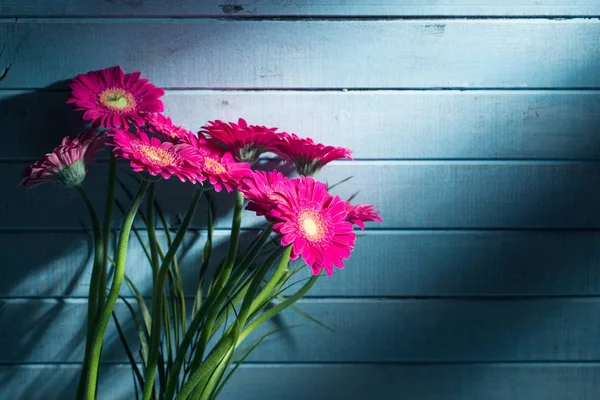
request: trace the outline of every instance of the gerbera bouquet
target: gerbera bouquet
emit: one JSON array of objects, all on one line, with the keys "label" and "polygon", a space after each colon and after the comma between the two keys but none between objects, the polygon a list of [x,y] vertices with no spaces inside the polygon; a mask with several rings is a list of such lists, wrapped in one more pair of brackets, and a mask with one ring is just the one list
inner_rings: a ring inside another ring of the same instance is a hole
[{"label": "gerbera bouquet", "polygon": [[[79,192],[90,214],[94,237],[94,261],[89,291],[86,347],[77,399],[96,399],[101,355],[106,330],[112,317],[134,372],[136,391],[144,399],[214,399],[240,363],[271,332],[255,338],[252,333],[275,315],[288,308],[309,291],[323,271],[329,276],[350,257],[356,238],[354,224],[364,229],[364,221],[381,221],[378,211],[369,205],[355,205],[329,193],[328,185],[312,177],[326,164],[337,159],[351,159],[351,151],[345,148],[328,146],[272,128],[248,124],[242,118],[236,122],[210,121],[196,134],[175,124],[163,114],[162,91],[136,73],[126,74],[118,67],[81,74],[72,80],[69,100],[97,132],[83,131],[73,139],[66,137],[58,147],[25,170],[21,185],[33,186],[49,182]],[[199,277],[192,303],[186,301],[178,260],[180,247],[200,201],[206,201],[207,239],[197,272]],[[158,182],[173,178],[196,188],[177,231],[170,227],[155,197]],[[214,273],[209,272],[213,250],[212,238],[216,214],[211,192],[226,192],[235,199],[227,252]],[[111,148],[103,219],[96,212],[95,200],[88,196],[84,188],[88,164],[103,144]],[[144,250],[153,279],[152,298],[148,301],[126,273],[129,236],[134,236]],[[133,352],[134,344],[128,341],[114,312],[124,281],[139,309],[124,299],[138,332],[139,358]],[[239,246],[242,214],[245,202],[246,209],[264,217],[264,225],[249,246]],[[279,156],[285,165],[293,165],[299,177],[289,177],[275,169],[266,171],[259,168],[263,153]],[[123,213],[114,255],[109,251],[115,204]],[[294,275],[307,265],[313,275],[296,292],[291,289]],[[139,185],[135,195],[124,182],[123,175],[128,175]],[[145,224],[147,240],[134,224],[136,216]],[[118,200],[118,189],[128,196],[128,208]],[[167,242],[156,239],[159,220]],[[246,348],[241,347],[250,338],[254,338]]]}]

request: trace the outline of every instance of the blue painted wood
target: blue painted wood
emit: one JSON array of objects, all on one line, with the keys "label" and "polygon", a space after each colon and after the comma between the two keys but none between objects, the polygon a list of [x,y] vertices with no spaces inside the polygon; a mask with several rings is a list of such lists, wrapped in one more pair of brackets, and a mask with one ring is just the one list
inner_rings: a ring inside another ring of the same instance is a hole
[{"label": "blue painted wood", "polygon": [[[595,400],[600,389],[600,366],[596,364],[562,364],[535,364],[421,365],[344,365],[334,364],[294,365],[287,364],[245,365],[240,367],[219,397],[224,400],[257,400],[285,398],[291,400],[320,400],[343,399],[353,400],[399,398],[426,400],[453,400],[476,399],[501,400],[562,400],[572,398],[575,393],[578,400]],[[3,395],[10,399],[47,400],[51,394],[57,399],[74,398],[79,365],[28,365],[23,366],[0,366],[0,382],[3,388]],[[101,371],[99,400],[132,400],[133,394],[131,371],[126,365],[103,366]],[[34,387],[41,387],[42,391],[36,391]]]},{"label": "blue painted wood", "polygon": [[[355,249],[344,270],[336,272],[333,278],[320,280],[308,296],[511,296],[545,296],[600,295],[600,232],[456,231],[371,231],[358,238]],[[24,232],[0,233],[5,262],[0,283],[0,297],[87,296],[91,267],[91,237],[85,233],[71,232]],[[190,234],[183,246],[184,256],[179,260],[186,293],[194,296],[205,233]],[[138,240],[132,237],[128,256],[127,273],[148,297],[151,292],[151,273]],[[227,239],[227,231],[217,231],[215,235],[215,263],[224,256]],[[255,233],[245,231],[243,240],[253,237]],[[35,252],[27,251],[32,242],[37,247]],[[308,277],[310,272],[306,269],[298,278]]]},{"label": "blue painted wood", "polygon": [[[596,399],[598,391],[599,332],[594,322],[600,314],[598,296],[600,163],[577,160],[598,160],[596,133],[599,122],[600,47],[591,39],[600,35],[599,20],[499,19],[448,19],[435,17],[600,16],[600,4],[586,0],[462,1],[301,1],[290,4],[272,1],[206,2],[159,0],[100,2],[0,0],[0,15],[52,17],[0,19],[0,132],[5,132],[0,167],[0,253],[11,262],[4,266],[0,291],[0,365],[0,385],[6,398],[72,398],[77,365],[51,363],[81,362],[86,306],[84,299],[89,277],[89,236],[79,230],[88,220],[75,194],[44,188],[28,191],[14,188],[25,159],[40,157],[64,135],[79,130],[78,116],[62,103],[67,80],[79,72],[120,64],[128,70],[140,69],[157,84],[171,89],[165,99],[168,114],[194,130],[207,119],[247,117],[250,122],[273,125],[327,142],[354,148],[361,163],[335,163],[319,176],[333,183],[353,174],[353,180],[337,190],[344,198],[361,189],[357,200],[375,203],[383,212],[385,230],[369,230],[360,240],[348,268],[321,282],[299,306],[336,329],[335,335],[310,323],[266,343],[251,358],[260,364],[245,365],[223,395],[223,399],[294,399],[377,398],[529,400]],[[174,226],[186,205],[191,189],[168,181],[160,198]],[[132,399],[129,370],[123,365],[108,369],[106,399]],[[127,270],[146,291],[150,285],[139,247],[133,241]],[[188,256],[181,265],[187,284],[195,274],[202,238],[190,238]],[[94,168],[87,184],[96,202],[103,200],[104,176]],[[113,327],[105,348],[107,361],[125,361]],[[228,227],[230,198],[220,197],[219,227]],[[225,19],[226,17],[292,16],[291,20]],[[297,314],[285,313],[281,322],[291,325],[305,321]],[[362,19],[375,16],[417,17],[426,19]],[[245,227],[259,227],[260,219],[246,218]],[[34,379],[43,386],[42,396],[32,391]],[[52,89],[41,94],[15,89]],[[292,89],[316,90],[255,91],[246,89]],[[312,21],[310,17],[352,17]],[[125,322],[128,336],[135,336],[130,322]],[[451,88],[520,90],[437,90]],[[122,303],[117,312],[126,320]],[[69,18],[81,16],[126,18]]]},{"label": "blue painted wood", "polygon": [[79,73],[119,64],[127,71],[140,70],[158,86],[174,88],[430,88],[447,87],[470,88],[597,88],[600,84],[600,48],[590,38],[600,36],[600,22],[596,20],[489,20],[303,21],[244,21],[202,20],[62,19],[34,20],[24,19],[19,21],[5,20],[0,23],[0,35],[7,44],[0,59],[0,66],[11,66],[0,83],[0,88],[41,88],[73,77]]},{"label": "blue painted wood", "polygon": [[[600,303],[597,298],[488,300],[482,299],[350,299],[305,299],[296,303],[300,308],[332,328],[335,332],[328,331],[291,310],[285,312],[277,319],[279,326],[300,326],[265,341],[249,356],[248,361],[277,362],[491,362],[595,361],[600,359],[600,326],[593,324],[600,312]],[[3,334],[0,338],[0,363],[80,362],[83,357],[87,303],[83,300],[44,300],[30,299],[12,300],[6,299],[0,309],[0,327]],[[127,360],[113,326],[107,332],[102,359],[107,362]],[[125,306],[120,304],[117,312],[132,343],[137,334]],[[272,329],[272,325],[267,324],[257,331],[257,335]]]},{"label": "blue painted wood", "polygon": [[340,0],[323,2],[318,0],[297,0],[293,2],[283,2],[275,0],[263,0],[259,1],[243,0],[236,1],[206,0],[199,2],[191,0],[165,0],[82,2],[70,0],[54,0],[50,2],[42,0],[0,0],[0,15],[13,16],[181,16],[198,17],[203,16],[230,17],[287,16],[440,16],[587,16],[600,15],[600,6],[591,0],[553,0],[541,2],[533,0],[502,0],[491,3],[484,0],[467,1],[463,0],[449,0],[442,2],[431,0],[405,0],[400,2],[396,0]]},{"label": "blue painted wood", "polygon": [[[278,127],[329,144],[341,145],[353,149],[356,158],[455,159],[600,159],[597,130],[600,125],[600,92],[594,91],[396,91],[254,92],[232,91],[169,91],[164,99],[166,112],[175,122],[195,131],[208,120],[217,119],[236,122],[240,115],[252,123]],[[4,145],[0,150],[0,159],[39,158],[58,144],[63,136],[76,133],[84,126],[80,121],[80,113],[75,113],[65,102],[66,93],[54,93],[23,91],[0,91],[0,132],[6,132]],[[61,126],[60,130],[47,131],[46,126]]]},{"label": "blue painted wood", "polygon": [[[320,172],[317,178],[330,183],[335,183],[353,175],[350,181],[335,188],[332,192],[346,199],[361,189],[354,201],[375,204],[382,212],[384,223],[369,226],[380,228],[594,228],[600,227],[600,163],[578,162],[454,162],[436,161],[429,162],[359,161],[332,163]],[[57,189],[49,185],[28,190],[16,187],[23,164],[1,164],[0,174],[8,178],[0,183],[0,188],[5,195],[0,200],[0,228],[36,227],[40,228],[59,227],[79,228],[82,221],[87,221],[87,215],[76,193]],[[157,196],[170,220],[176,224],[180,214],[186,211],[194,186],[173,180],[160,182]],[[86,184],[93,197],[100,203],[104,197],[105,177],[104,168],[99,172],[92,168]],[[218,226],[228,228],[231,222],[232,196],[224,194],[216,197],[217,211],[219,215]],[[264,225],[264,219],[246,211],[242,222],[244,227],[259,227]],[[206,224],[202,206],[192,224],[197,227]]]}]

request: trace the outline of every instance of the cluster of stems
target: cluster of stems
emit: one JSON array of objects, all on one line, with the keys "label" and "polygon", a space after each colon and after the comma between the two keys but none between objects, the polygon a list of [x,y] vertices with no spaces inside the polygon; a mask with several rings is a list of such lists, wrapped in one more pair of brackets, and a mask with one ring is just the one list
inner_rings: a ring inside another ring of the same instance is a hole
[{"label": "cluster of stems", "polygon": [[[175,237],[171,238],[164,216],[155,206],[155,184],[141,181],[137,192],[126,209],[115,202],[116,170],[115,159],[111,156],[104,220],[102,226],[92,201],[81,186],[79,191],[90,214],[94,237],[94,260],[89,293],[87,336],[83,366],[77,394],[77,400],[96,400],[102,348],[106,331],[112,315],[135,375],[143,400],[210,400],[216,397],[238,365],[270,332],[258,338],[249,350],[242,351],[238,348],[251,334],[272,317],[289,307],[310,290],[318,278],[312,277],[295,293],[274,305],[293,274],[289,268],[291,247],[275,246],[264,251],[271,234],[271,226],[265,228],[243,255],[239,255],[239,248],[243,202],[242,193],[236,192],[230,238],[226,256],[205,293],[203,288],[211,260],[214,217],[209,192],[204,193],[209,203],[207,239],[200,271],[200,277],[189,320],[184,292],[176,255],[188,230],[204,190],[201,186],[195,192]],[[144,324],[135,322],[140,336],[142,373],[122,330],[114,311],[124,279],[144,313]],[[147,308],[143,295],[126,276],[126,261],[129,238],[133,230],[151,263],[153,281],[151,313]],[[112,209],[116,203],[124,213],[113,260],[108,256]],[[145,246],[133,222],[145,197],[146,213],[140,215],[146,224],[149,247]],[[156,236],[156,218],[158,214],[162,222],[169,247],[164,253]],[[107,295],[108,264],[113,266],[112,277]],[[232,312],[236,316],[230,324],[228,319]],[[235,361],[237,365],[225,375]]]}]

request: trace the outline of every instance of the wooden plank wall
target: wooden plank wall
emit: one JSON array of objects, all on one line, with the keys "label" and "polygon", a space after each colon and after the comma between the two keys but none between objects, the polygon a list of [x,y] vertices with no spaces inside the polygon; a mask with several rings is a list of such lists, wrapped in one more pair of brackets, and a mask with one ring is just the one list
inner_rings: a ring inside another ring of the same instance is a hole
[{"label": "wooden plank wall", "polygon": [[[357,200],[377,204],[386,222],[366,230],[345,270],[321,281],[300,306],[337,330],[335,334],[309,324],[263,345],[239,371],[221,398],[242,400],[287,399],[534,400],[597,399],[600,387],[600,177],[600,3],[595,0],[445,0],[251,1],[137,0],[84,1],[0,0],[0,129],[4,142],[0,149],[0,251],[3,259],[0,293],[0,390],[9,399],[71,399],[83,350],[85,299],[90,269],[90,240],[85,212],[74,194],[46,187],[29,191],[15,188],[22,168],[81,127],[78,118],[64,102],[67,80],[79,73],[119,64],[127,71],[138,70],[166,90],[166,113],[193,130],[209,119],[245,119],[355,149],[356,162],[335,162],[319,176],[332,183],[352,174],[353,180],[335,190],[344,197],[360,189]],[[121,346],[111,329],[103,375],[103,399],[132,399],[131,378]],[[203,219],[197,218],[187,240],[182,268],[190,294],[203,242]],[[162,186],[161,201],[173,224],[187,203],[190,189],[169,181]],[[128,271],[147,294],[151,288],[141,249],[133,245]],[[96,202],[102,198],[103,162],[92,169],[87,184]],[[219,228],[228,227],[230,198],[221,197]],[[244,238],[251,238],[261,220],[246,216]],[[300,322],[298,315],[286,313],[282,321],[291,325]],[[217,231],[218,251],[222,251],[226,231]]]}]

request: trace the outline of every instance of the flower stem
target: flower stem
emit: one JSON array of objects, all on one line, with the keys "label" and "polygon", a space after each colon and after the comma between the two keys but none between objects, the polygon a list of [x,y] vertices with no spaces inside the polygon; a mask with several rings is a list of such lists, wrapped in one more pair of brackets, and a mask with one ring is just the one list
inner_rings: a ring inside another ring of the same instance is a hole
[{"label": "flower stem", "polygon": [[138,209],[143,199],[149,184],[144,181],[140,186],[137,193],[133,199],[128,210],[122,225],[117,246],[117,252],[115,262],[114,274],[107,300],[99,316],[90,348],[90,353],[87,368],[86,400],[95,400],[100,357],[104,335],[116,303],[125,272],[125,266],[129,236],[133,222]]},{"label": "flower stem", "polygon": [[113,152],[111,151],[109,165],[109,173],[106,199],[105,204],[105,210],[103,224],[103,239],[104,243],[103,254],[103,263],[99,281],[98,312],[100,312],[100,308],[104,305],[106,298],[107,272],[108,266],[108,257],[109,243],[112,224],[112,211],[114,206],[117,175],[117,170],[116,159]]},{"label": "flower stem", "polygon": [[[239,243],[240,230],[243,206],[243,195],[239,190],[236,194],[236,199],[232,223],[231,234],[228,251],[222,270],[215,285],[211,290],[218,294],[221,292],[231,274],[234,265]],[[201,333],[198,347],[191,365],[191,370],[196,369],[201,363],[212,329],[221,307],[221,303],[217,303],[213,307],[210,312]]]},{"label": "flower stem", "polygon": [[149,400],[153,392],[153,386],[160,347],[161,327],[161,313],[163,306],[163,293],[165,277],[172,261],[188,229],[202,193],[201,189],[197,189],[195,193],[182,223],[169,249],[162,262],[153,290],[152,325],[150,339],[150,345],[148,361],[144,379],[145,385],[144,384],[143,400]]},{"label": "flower stem", "polygon": [[100,227],[99,217],[92,201],[82,186],[78,186],[77,189],[83,200],[89,213],[92,226],[94,241],[94,260],[88,296],[88,317],[87,326],[86,347],[82,373],[80,379],[77,396],[78,399],[82,398],[85,386],[85,376],[84,372],[89,359],[89,351],[95,327],[98,310],[100,287],[99,285],[103,261],[104,248],[106,248]]},{"label": "flower stem", "polygon": [[[285,257],[284,257],[267,283],[264,287],[251,303],[249,315],[253,315],[265,305],[269,297],[276,287],[278,283],[284,275],[288,265],[288,262],[284,262]],[[198,398],[201,400],[207,400],[209,395],[213,392],[221,377],[220,371],[227,367],[227,361],[235,349],[243,339],[238,338],[238,339],[234,345],[226,355],[218,367],[219,371],[211,376],[204,379],[196,388],[192,394],[192,398]],[[291,248],[285,251],[290,252]]]},{"label": "flower stem", "polygon": [[150,248],[151,260],[153,276],[153,283],[155,283],[158,275],[159,263],[159,258],[155,227],[155,214],[154,209],[155,187],[155,183],[151,182],[149,187],[146,202],[147,207],[146,212],[146,221],[148,237]]},{"label": "flower stem", "polygon": [[[197,385],[208,377],[219,365],[226,357],[229,352],[236,346],[241,333],[250,314],[252,302],[264,277],[276,258],[280,253],[276,251],[262,266],[252,282],[244,300],[240,311],[236,320],[228,334],[220,340],[199,368],[193,371],[187,382],[184,385],[175,400],[182,400],[187,399]],[[277,270],[288,264],[291,252],[291,246],[288,246],[284,252]]]},{"label": "flower stem", "polygon": [[104,250],[102,233],[100,227],[99,218],[93,203],[82,186],[78,186],[78,190],[84,201],[89,212],[93,230],[94,242],[94,261],[89,291],[88,314],[88,341],[92,335],[97,311],[99,287],[98,288],[99,279],[103,262],[103,258]]},{"label": "flower stem", "polygon": [[177,351],[177,355],[172,368],[169,373],[164,398],[164,400],[172,400],[174,396],[175,391],[185,357],[191,344],[194,336],[200,327],[208,311],[216,304],[220,304],[227,300],[227,292],[232,290],[235,285],[242,277],[256,257],[264,245],[271,232],[271,226],[269,226],[263,232],[248,251],[238,268],[223,290],[219,294],[214,291],[209,292],[208,296],[204,302],[202,302],[192,320]]},{"label": "flower stem", "polygon": [[292,305],[306,294],[316,283],[319,277],[320,276],[312,276],[303,286],[300,290],[280,303],[270,308],[246,326],[244,330],[242,331],[238,340],[238,344],[244,340],[256,329],[265,322]]}]

